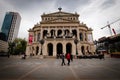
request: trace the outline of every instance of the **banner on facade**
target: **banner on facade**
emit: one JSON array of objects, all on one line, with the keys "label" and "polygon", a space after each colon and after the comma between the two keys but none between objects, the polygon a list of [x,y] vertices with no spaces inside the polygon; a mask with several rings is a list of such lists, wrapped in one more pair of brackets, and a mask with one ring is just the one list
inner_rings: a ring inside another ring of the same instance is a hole
[{"label": "banner on facade", "polygon": [[33,35],[29,35],[29,43],[32,44],[33,40]]}]

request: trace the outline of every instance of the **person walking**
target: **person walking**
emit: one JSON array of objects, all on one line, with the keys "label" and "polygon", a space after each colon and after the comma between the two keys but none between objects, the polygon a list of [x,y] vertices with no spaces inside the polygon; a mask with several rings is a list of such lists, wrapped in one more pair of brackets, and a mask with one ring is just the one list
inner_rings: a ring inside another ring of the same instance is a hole
[{"label": "person walking", "polygon": [[61,55],[61,57],[62,61],[61,66],[65,65],[65,57],[63,52]]},{"label": "person walking", "polygon": [[72,54],[70,55],[71,61],[73,61],[73,55]]},{"label": "person walking", "polygon": [[70,53],[67,53],[66,57],[68,62],[68,67],[70,65],[70,61],[71,57],[70,59]]}]

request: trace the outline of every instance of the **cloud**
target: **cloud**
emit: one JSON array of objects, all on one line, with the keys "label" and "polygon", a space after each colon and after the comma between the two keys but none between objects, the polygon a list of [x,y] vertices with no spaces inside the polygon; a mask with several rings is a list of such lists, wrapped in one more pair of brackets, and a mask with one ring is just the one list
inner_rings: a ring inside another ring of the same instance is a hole
[{"label": "cloud", "polygon": [[51,2],[50,0],[45,0],[47,1],[41,0],[5,0],[5,2],[7,2],[15,7],[17,7],[17,8],[25,10],[30,9],[30,7],[32,7],[36,5],[34,4],[39,4],[40,5]]},{"label": "cloud", "polygon": [[[94,39],[97,39],[103,36],[110,36],[109,29],[107,28],[105,28],[101,30],[100,28],[106,25],[107,25],[107,21],[111,22],[110,23],[118,19],[119,18],[120,18],[119,14],[120,12],[119,8],[120,6],[119,4],[120,2],[119,0],[111,0],[113,1],[109,0],[92,0],[88,3],[90,4],[88,4],[81,9],[81,8],[77,10],[81,16],[80,17],[80,21],[85,23],[89,26],[87,27],[92,27],[93,29],[93,35]],[[118,30],[117,26],[116,25],[115,28],[117,32]],[[111,5],[108,5],[109,4]]]},{"label": "cloud", "polygon": [[[90,27],[93,28],[94,32],[93,30],[94,39],[97,39],[103,36],[105,36],[109,35],[109,32],[107,28],[106,28],[102,30],[100,28],[106,25],[107,25],[107,21],[112,22],[119,18],[120,18],[120,14],[119,16],[120,11],[119,9],[120,7],[119,2],[120,4],[120,0],[1,0],[0,3],[0,25],[2,25],[3,19],[5,15],[5,12],[12,11],[19,12],[22,18],[19,32],[18,36],[23,38],[26,37],[27,39],[28,35],[28,29],[33,27],[34,25],[35,24],[41,21],[41,16],[45,11],[46,15],[48,13],[52,13],[57,11],[58,7],[62,7],[62,11],[73,13],[76,12],[79,14],[80,14],[80,19],[79,17],[80,22],[83,22],[87,24],[89,28]],[[118,32],[120,29],[120,28],[116,27],[115,26],[115,30]]]},{"label": "cloud", "polygon": [[90,0],[74,0],[76,1],[72,0],[56,0],[56,5],[57,7],[61,7],[65,10],[68,11],[73,12],[79,8],[79,7],[83,8],[81,7],[84,6],[88,4]]},{"label": "cloud", "polygon": [[105,0],[102,4],[101,6],[103,10],[104,9],[105,9],[115,6],[115,5],[117,1],[115,0]]}]

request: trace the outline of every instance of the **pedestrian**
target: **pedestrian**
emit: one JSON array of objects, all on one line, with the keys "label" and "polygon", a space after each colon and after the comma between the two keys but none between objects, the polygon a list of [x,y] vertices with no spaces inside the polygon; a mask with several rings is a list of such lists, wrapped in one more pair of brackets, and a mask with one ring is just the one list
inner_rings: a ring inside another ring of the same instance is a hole
[{"label": "pedestrian", "polygon": [[70,61],[71,57],[70,59],[70,53],[67,53],[66,57],[68,62],[68,67],[70,65]]},{"label": "pedestrian", "polygon": [[70,55],[71,61],[73,61],[73,55],[72,54]]},{"label": "pedestrian", "polygon": [[63,52],[61,55],[61,57],[62,61],[61,66],[65,65],[65,57]]},{"label": "pedestrian", "polygon": [[23,53],[23,55],[22,59],[26,59],[26,55],[24,51]]}]

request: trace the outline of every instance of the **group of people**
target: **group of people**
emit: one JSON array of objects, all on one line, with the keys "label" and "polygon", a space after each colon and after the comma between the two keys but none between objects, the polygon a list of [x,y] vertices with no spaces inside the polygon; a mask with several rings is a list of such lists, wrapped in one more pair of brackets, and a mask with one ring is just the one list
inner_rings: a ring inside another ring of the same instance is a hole
[{"label": "group of people", "polygon": [[73,55],[69,53],[68,52],[65,56],[64,53],[62,53],[61,56],[62,61],[61,66],[66,65],[65,62],[65,58],[66,58],[68,62],[67,65],[69,66],[70,65],[70,61],[73,61]]}]

